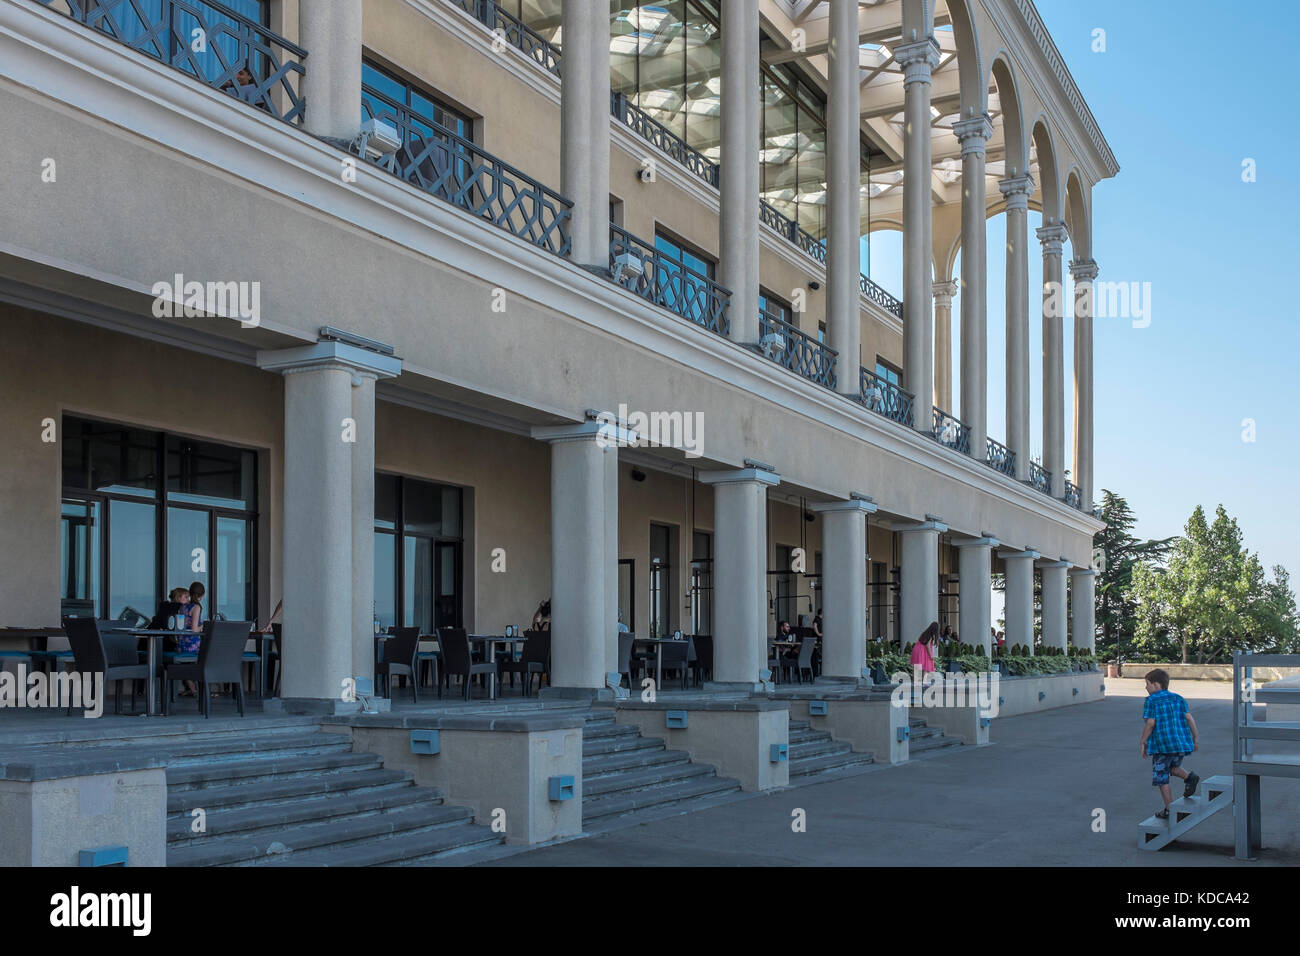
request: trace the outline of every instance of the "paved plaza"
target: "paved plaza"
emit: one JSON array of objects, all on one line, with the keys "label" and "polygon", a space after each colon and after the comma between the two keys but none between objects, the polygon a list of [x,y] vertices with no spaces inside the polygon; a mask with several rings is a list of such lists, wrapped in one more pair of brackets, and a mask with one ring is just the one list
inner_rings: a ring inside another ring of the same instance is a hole
[{"label": "paved plaza", "polygon": [[[1108,700],[994,721],[990,747],[968,748],[892,768],[882,766],[860,775],[739,800],[722,806],[515,855],[494,865],[517,866],[599,865],[604,866],[930,865],[1243,866],[1300,864],[1300,781],[1271,778],[1262,781],[1264,850],[1258,864],[1234,862],[1231,811],[1222,811],[1183,840],[1155,853],[1137,850],[1136,824],[1160,807],[1159,795],[1150,784],[1150,761],[1138,757],[1143,689],[1140,680],[1107,680]],[[1231,685],[1183,680],[1172,688],[1187,697],[1201,732],[1201,750],[1186,762],[1203,777],[1231,772]],[[806,833],[791,832],[794,810],[806,811]],[[1092,831],[1095,810],[1105,811],[1105,832]]]}]

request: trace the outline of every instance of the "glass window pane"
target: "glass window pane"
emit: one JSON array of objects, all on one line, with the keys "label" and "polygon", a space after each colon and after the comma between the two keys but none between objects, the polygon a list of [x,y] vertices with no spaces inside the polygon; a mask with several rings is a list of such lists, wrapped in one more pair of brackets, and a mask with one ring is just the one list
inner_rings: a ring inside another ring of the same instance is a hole
[{"label": "glass window pane", "polygon": [[544,40],[559,45],[562,41],[561,29],[562,21],[562,0],[521,0],[517,7],[513,1],[505,5],[507,10],[518,15],[522,22],[540,35]]},{"label": "glass window pane", "polygon": [[98,613],[100,593],[101,515],[99,502],[64,499],[61,512],[61,582],[60,587],[61,615],[92,617]]},{"label": "glass window pane", "polygon": [[394,531],[397,522],[398,480],[396,476],[377,474],[375,478],[375,527]]},{"label": "glass window pane", "polygon": [[256,509],[255,474],[255,456],[253,452],[202,441],[169,436],[167,440],[167,488],[169,501],[201,504],[209,506],[242,510]]},{"label": "glass window pane", "polygon": [[396,535],[376,531],[374,538],[374,570],[375,578],[374,595],[375,607],[374,616],[379,621],[381,631],[397,624],[396,608],[397,604]]},{"label": "glass window pane", "polygon": [[158,483],[157,468],[157,433],[95,422],[82,422],[81,435],[89,444],[90,470],[90,488],[103,492],[120,492],[135,495],[155,496]]},{"label": "glass window pane", "polygon": [[686,142],[715,162],[720,159],[720,127],[719,104],[721,61],[720,29],[700,11],[693,2],[686,5],[686,19],[684,35],[686,68]]},{"label": "glass window pane", "polygon": [[[119,618],[126,607],[134,608],[147,618],[153,617],[159,598],[156,592],[156,509],[153,503],[112,500],[109,505],[109,597],[107,610],[110,617]],[[186,585],[193,578],[186,578]]]},{"label": "glass window pane", "polygon": [[825,195],[826,191],[825,130],[808,113],[801,111],[798,118],[799,124],[798,189],[797,197],[799,225],[817,239],[822,239],[825,234]]},{"label": "glass window pane", "polygon": [[461,537],[462,533],[461,528],[462,495],[461,489],[450,486],[442,486],[441,491],[441,516],[442,520],[441,537]]},{"label": "glass window pane", "polygon": [[[171,507],[167,513],[166,591],[179,587],[187,587],[193,582],[201,582],[208,592],[202,600],[204,621],[212,617],[212,594],[210,570],[212,558],[209,536],[209,512]],[[117,570],[115,565],[111,571],[115,577]],[[150,615],[155,608],[149,607]]]},{"label": "glass window pane", "polygon": [[432,633],[434,627],[433,558],[433,542],[426,538],[405,537],[404,542],[404,592],[403,625],[420,627],[422,633]]},{"label": "glass window pane", "polygon": [[441,533],[442,521],[442,499],[440,486],[425,482],[407,479],[402,482],[404,499],[403,504],[403,531],[437,536]]},{"label": "glass window pane", "polygon": [[639,86],[637,105],[680,138],[685,139],[685,51],[683,18],[684,8],[683,0],[670,0],[664,3],[639,8],[637,27]]},{"label": "glass window pane", "polygon": [[637,27],[639,6],[629,6],[624,0],[611,0],[611,90],[616,93],[623,93],[635,102],[635,95],[637,88],[637,60],[638,42]]},{"label": "glass window pane", "polygon": [[461,625],[459,578],[460,580],[460,559],[461,545],[457,543],[440,543],[438,547],[438,574],[436,604],[436,626],[457,626]]},{"label": "glass window pane", "polygon": [[217,565],[217,593],[214,607],[229,621],[251,620],[253,616],[253,530],[251,522],[241,518],[218,517],[216,557]]},{"label": "glass window pane", "polygon": [[763,79],[763,124],[760,159],[761,165],[762,198],[784,216],[792,220],[797,216],[795,204],[797,180],[797,138],[796,107],[791,97],[766,73]]}]

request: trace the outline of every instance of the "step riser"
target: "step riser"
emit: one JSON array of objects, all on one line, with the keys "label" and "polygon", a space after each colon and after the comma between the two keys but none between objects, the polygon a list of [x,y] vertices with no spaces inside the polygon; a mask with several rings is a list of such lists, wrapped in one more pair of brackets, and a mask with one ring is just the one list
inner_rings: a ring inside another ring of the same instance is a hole
[{"label": "step riser", "polygon": [[[170,796],[168,803],[168,818],[188,817],[193,809],[201,807],[210,811],[215,808],[224,811],[232,811],[274,807],[301,803],[314,799],[323,799],[340,795],[352,796],[382,792],[411,786],[409,779],[389,782],[366,784],[326,791],[278,796],[261,800],[240,799],[238,794],[228,795],[233,802],[217,803],[211,800],[207,801],[209,805],[205,807],[203,800],[185,800],[182,806],[173,806]],[[190,797],[196,794],[183,794]]]},{"label": "step riser", "polygon": [[195,842],[206,842],[227,838],[254,838],[266,833],[278,833],[295,826],[310,826],[377,814],[405,811],[428,800],[442,806],[442,797],[430,798],[420,797],[413,786],[365,796],[360,800],[305,802],[300,809],[300,814],[277,818],[265,823],[265,813],[241,820],[229,819],[236,811],[209,814],[206,820],[207,832],[195,835],[190,828],[192,818],[187,814],[168,818],[168,845]]},{"label": "step riser", "polygon": [[375,834],[361,835],[353,839],[344,839],[295,848],[288,853],[278,854],[263,854],[251,858],[215,864],[221,866],[257,866],[280,860],[287,861],[292,859],[295,854],[331,849],[351,848],[363,844],[377,844],[392,840],[402,840],[441,830],[449,830],[459,828],[467,830],[466,841],[469,845],[479,841],[469,834],[470,820],[429,825],[414,825],[406,828]]},{"label": "step riser", "polygon": [[377,757],[371,760],[349,763],[340,767],[306,768],[291,770],[268,770],[268,772],[252,775],[200,781],[168,783],[168,794],[193,793],[200,793],[279,781],[319,777],[341,772],[368,771],[380,770],[384,767],[382,761]]}]

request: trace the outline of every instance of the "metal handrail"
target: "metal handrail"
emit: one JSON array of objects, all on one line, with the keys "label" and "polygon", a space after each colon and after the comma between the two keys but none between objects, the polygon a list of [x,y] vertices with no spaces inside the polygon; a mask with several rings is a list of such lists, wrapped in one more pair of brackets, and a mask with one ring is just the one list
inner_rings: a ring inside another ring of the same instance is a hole
[{"label": "metal handrail", "polygon": [[396,126],[403,144],[389,162],[368,157],[415,187],[466,210],[535,245],[561,256],[568,254],[571,242],[568,227],[571,217],[572,201],[458,134],[416,113],[363,83],[363,112]]},{"label": "metal handrail", "polygon": [[878,376],[864,367],[860,367],[860,400],[867,408],[901,424],[911,427],[914,421],[915,396],[905,389]]},{"label": "metal handrail", "polygon": [[986,453],[985,462],[995,470],[1012,477],[1015,475],[1016,454],[1004,445],[989,437],[986,437]]},{"label": "metal handrail", "polygon": [[792,324],[775,315],[760,309],[760,351],[776,363],[815,383],[834,389],[837,384],[836,367],[838,352]]},{"label": "metal handrail", "polygon": [[557,48],[514,15],[503,9],[493,0],[451,0],[452,4],[470,15],[494,32],[500,30],[506,41],[521,51],[529,58],[557,77],[561,75],[562,54]]},{"label": "metal handrail", "polygon": [[931,436],[940,443],[955,450],[966,454],[970,454],[970,428],[960,420],[936,406],[932,406],[932,427]]},{"label": "metal handrail", "polygon": [[1065,488],[1064,501],[1069,505],[1078,509],[1082,508],[1082,501],[1079,487],[1067,479],[1065,482]]},{"label": "metal handrail", "polygon": [[872,281],[866,274],[860,274],[860,290],[862,294],[888,312],[894,315],[901,321],[903,317],[903,302]]},{"label": "metal handrail", "polygon": [[677,261],[668,258],[651,244],[611,223],[610,228],[610,269],[616,282],[639,296],[715,333],[725,336],[730,333],[728,312],[732,292],[708,277]]},{"label": "metal handrail", "polygon": [[611,92],[611,115],[691,172],[710,185],[717,188],[719,181],[719,166],[691,146],[644,110],[637,106],[622,92]]},{"label": "metal handrail", "polygon": [[1051,489],[1052,473],[1047,471],[1037,462],[1031,460],[1030,465],[1030,476],[1027,482],[1036,489],[1046,494],[1051,494]]}]

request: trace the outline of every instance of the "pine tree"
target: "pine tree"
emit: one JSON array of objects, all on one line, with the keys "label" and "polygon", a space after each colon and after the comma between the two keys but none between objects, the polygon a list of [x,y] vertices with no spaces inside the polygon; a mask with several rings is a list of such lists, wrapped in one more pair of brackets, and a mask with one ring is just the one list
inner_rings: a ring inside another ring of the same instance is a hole
[{"label": "pine tree", "polygon": [[1163,560],[1172,546],[1173,538],[1142,541],[1131,534],[1137,520],[1125,498],[1103,488],[1100,518],[1106,522],[1106,527],[1094,537],[1094,551],[1099,571],[1096,589],[1096,623],[1099,630],[1097,654],[1109,656],[1120,654],[1135,637],[1137,623],[1137,606],[1130,594],[1134,568]]}]

